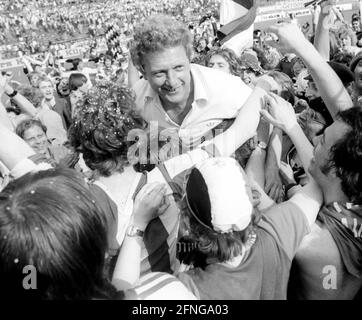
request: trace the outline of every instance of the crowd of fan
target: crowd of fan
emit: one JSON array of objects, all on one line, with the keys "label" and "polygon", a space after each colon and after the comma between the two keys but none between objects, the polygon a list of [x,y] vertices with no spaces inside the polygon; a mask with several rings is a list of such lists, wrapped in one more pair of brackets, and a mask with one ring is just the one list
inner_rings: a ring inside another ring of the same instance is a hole
[{"label": "crowd of fan", "polygon": [[[8,71],[0,74],[0,163],[1,181],[0,204],[0,279],[3,297],[54,299],[360,299],[362,292],[362,168],[362,47],[359,14],[354,15],[348,24],[334,7],[318,11],[315,29],[300,27],[294,22],[281,22],[265,30],[254,30],[253,47],[237,52],[222,46],[218,37],[219,23],[211,11],[195,24],[155,13],[185,10],[171,1],[133,1],[123,16],[132,15],[129,43],[120,57],[109,51],[101,53],[92,45],[83,57],[64,61],[55,50],[46,49],[42,61],[26,53],[21,57],[28,84],[16,82]],[[4,3],[3,10],[22,10],[26,1]],[[35,278],[29,277],[24,288],[24,266],[34,266]],[[201,1],[192,0],[193,9],[205,4]],[[322,3],[322,8],[334,2],[329,0]],[[112,0],[107,2],[111,6],[120,2]],[[61,1],[71,6],[73,1]],[[43,1],[44,10],[49,2]]]},{"label": "crowd of fan", "polygon": [[[44,1],[42,5],[34,5],[30,2],[19,2],[19,5],[13,4],[15,11],[11,10],[0,12],[0,45],[4,45],[4,49],[12,55],[16,54],[19,49],[33,53],[45,51],[50,41],[54,43],[75,40],[81,38],[103,36],[109,25],[118,25],[126,37],[131,34],[136,23],[149,15],[162,12],[173,15],[184,22],[198,20],[205,5],[203,0],[173,1],[175,0],[161,1],[150,0],[146,1],[109,0],[105,1],[57,1]],[[208,1],[206,8],[211,11],[215,11],[218,0]]]}]

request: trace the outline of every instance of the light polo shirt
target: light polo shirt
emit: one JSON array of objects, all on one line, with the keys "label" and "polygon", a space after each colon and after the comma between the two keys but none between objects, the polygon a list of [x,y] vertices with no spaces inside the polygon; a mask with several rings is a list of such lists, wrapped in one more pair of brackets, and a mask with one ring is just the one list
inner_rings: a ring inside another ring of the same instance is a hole
[{"label": "light polo shirt", "polygon": [[191,64],[191,73],[194,85],[194,100],[190,111],[180,125],[174,122],[168,115],[163,108],[158,93],[154,91],[146,80],[141,79],[135,84],[133,88],[136,94],[136,110],[148,123],[155,121],[154,126],[157,122],[158,128],[165,128],[168,134],[172,135],[176,132],[185,145],[198,145],[202,137],[207,135],[208,132],[222,122],[223,119],[228,119],[235,118],[242,107],[250,95],[252,91],[240,78],[215,69],[209,68],[194,64]]}]

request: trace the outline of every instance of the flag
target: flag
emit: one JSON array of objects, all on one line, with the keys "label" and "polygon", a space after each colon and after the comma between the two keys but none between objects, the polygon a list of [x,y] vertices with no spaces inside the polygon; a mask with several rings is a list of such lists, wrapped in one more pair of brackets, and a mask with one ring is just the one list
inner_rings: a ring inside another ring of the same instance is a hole
[{"label": "flag", "polygon": [[253,36],[254,24],[257,9],[256,0],[222,0],[220,8],[220,21],[221,27],[218,33],[218,37],[222,40],[220,42],[223,47],[227,47],[235,51],[236,55],[240,55],[243,50],[248,47],[251,47],[253,43]]}]

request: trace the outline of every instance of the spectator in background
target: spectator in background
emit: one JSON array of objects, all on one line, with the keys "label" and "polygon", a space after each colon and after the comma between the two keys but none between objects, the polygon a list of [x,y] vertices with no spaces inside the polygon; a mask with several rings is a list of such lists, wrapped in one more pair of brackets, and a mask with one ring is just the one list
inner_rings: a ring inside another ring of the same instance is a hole
[{"label": "spectator in background", "polygon": [[360,32],[361,30],[361,28],[360,19],[356,17],[357,18],[353,18],[352,21],[352,29],[356,34]]},{"label": "spectator in background", "polygon": [[60,97],[64,98],[68,98],[69,96],[70,91],[69,88],[69,78],[64,76],[60,78],[56,86],[57,92],[59,96]]},{"label": "spectator in background", "polygon": [[246,84],[252,88],[254,88],[254,86],[256,82],[258,77],[265,73],[265,72],[261,67],[259,62],[256,56],[253,54],[249,52],[246,52],[242,53],[239,60],[241,65],[242,73],[241,77],[245,84]]},{"label": "spectator in background", "polygon": [[354,55],[355,55],[362,50],[360,48],[356,46],[357,42],[357,38],[355,34],[351,31],[353,30],[348,29],[339,34],[340,46],[341,50],[344,52],[350,53]]},{"label": "spectator in background", "polygon": [[100,81],[104,80],[109,81],[113,80],[116,74],[117,68],[114,64],[113,58],[109,55],[106,55],[104,59],[104,61],[103,65],[99,65],[98,72],[96,76],[96,81]]},{"label": "spectator in background", "polygon": [[69,95],[71,107],[71,118],[73,119],[77,111],[77,107],[84,101],[84,98],[87,93],[91,87],[88,82],[88,80],[84,74],[80,73],[72,73],[69,78],[68,87],[69,85]]},{"label": "spectator in background", "polygon": [[80,58],[76,58],[71,61],[73,67],[70,72],[66,72],[69,76],[73,73],[81,73],[85,75],[87,78],[88,82],[92,87],[92,84],[90,76],[92,74],[96,74],[98,71],[98,69],[94,69],[87,67],[84,66],[84,63],[82,59]]},{"label": "spectator in background", "polygon": [[206,66],[237,76],[241,76],[242,71],[239,60],[235,53],[231,49],[225,48],[215,48],[210,50],[206,58]]},{"label": "spectator in background", "polygon": [[61,118],[63,123],[64,129],[68,129],[71,123],[71,113],[70,106],[67,100],[59,97],[54,89],[54,86],[51,80],[47,78],[41,78],[39,82],[39,90],[43,96],[43,99],[41,109],[49,109],[55,111],[59,114]]},{"label": "spectator in background", "polygon": [[39,82],[42,76],[42,75],[36,72],[33,72],[29,74],[28,77],[30,83],[33,88],[39,88]]},{"label": "spectator in background", "polygon": [[19,123],[15,130],[16,134],[29,144],[30,147],[38,154],[45,157],[46,161],[49,161],[50,164],[55,165],[55,161],[54,156],[50,149],[51,143],[46,135],[46,127],[38,120],[29,119]]}]

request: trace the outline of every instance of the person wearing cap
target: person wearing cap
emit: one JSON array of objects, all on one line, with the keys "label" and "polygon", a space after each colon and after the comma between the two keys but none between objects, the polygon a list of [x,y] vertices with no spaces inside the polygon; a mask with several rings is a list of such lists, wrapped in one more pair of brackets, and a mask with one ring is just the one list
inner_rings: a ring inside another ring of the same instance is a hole
[{"label": "person wearing cap", "polygon": [[[270,207],[261,215],[255,208],[249,179],[236,160],[226,157],[216,157],[200,161],[183,175],[174,178],[173,188],[178,189],[175,185],[177,180],[183,184],[182,191],[183,196],[179,203],[183,228],[188,234],[197,251],[206,257],[206,268],[197,267],[175,274],[198,299],[285,299],[291,263],[295,253],[302,239],[309,231],[309,226],[314,222],[322,201],[321,193],[313,180],[290,200],[282,204]],[[304,163],[307,164],[311,157],[311,149],[306,140],[301,139],[298,134],[290,134],[303,156]],[[260,145],[256,150],[258,158],[265,157],[265,151]],[[140,254],[141,244],[134,243],[132,254]],[[133,260],[134,265],[128,265],[129,271],[139,268],[137,261]],[[293,122],[293,117],[289,117],[290,109],[285,117]]]},{"label": "person wearing cap", "polygon": [[[178,274],[178,278],[192,291],[195,296],[203,300],[224,299],[242,300],[247,299],[255,300],[264,299],[286,299],[286,288],[290,265],[293,257],[303,236],[308,233],[308,224],[313,222],[318,211],[321,200],[318,189],[311,185],[303,190],[292,199],[282,204],[273,206],[260,213],[253,205],[253,198],[249,180],[245,173],[232,158],[215,158],[204,161],[191,170],[185,181],[185,192],[181,205],[183,212],[183,217],[189,227],[190,238],[196,243],[197,250],[206,256],[206,268],[197,267]],[[303,197],[305,201],[304,208],[300,201]],[[311,197],[311,190],[316,193]],[[263,152],[259,148],[256,152]]]},{"label": "person wearing cap", "polygon": [[241,69],[243,70],[242,74],[242,78],[244,82],[245,83],[249,86],[253,88],[254,85],[256,81],[257,77],[265,73],[263,69],[261,67],[258,60],[257,56],[253,54],[254,53],[248,51],[244,51],[241,55],[240,58]]}]

